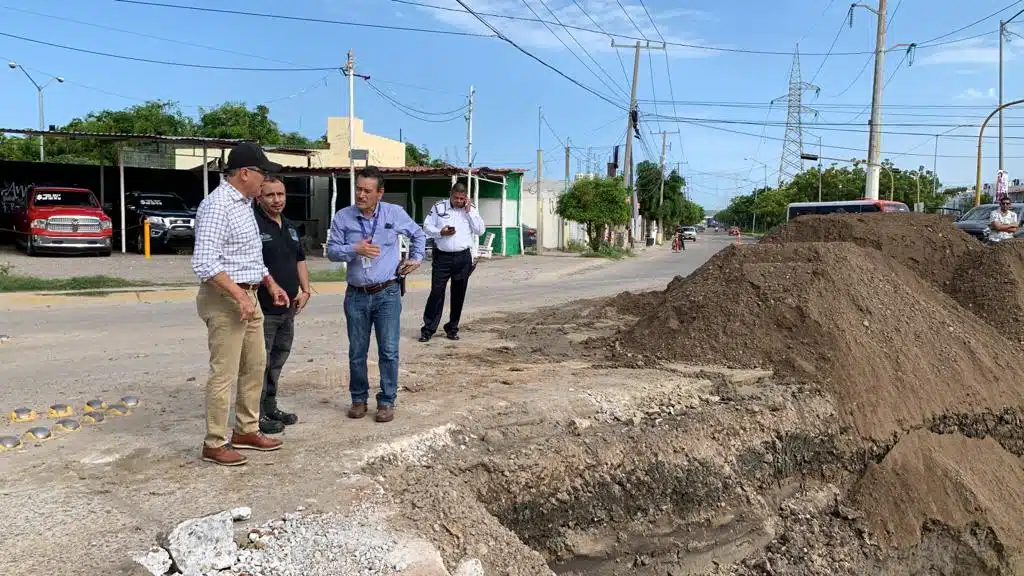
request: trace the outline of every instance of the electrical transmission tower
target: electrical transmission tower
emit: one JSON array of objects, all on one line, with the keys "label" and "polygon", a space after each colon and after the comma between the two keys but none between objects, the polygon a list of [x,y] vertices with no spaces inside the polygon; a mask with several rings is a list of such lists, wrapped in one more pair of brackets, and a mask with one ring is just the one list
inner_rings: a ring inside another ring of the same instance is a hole
[{"label": "electrical transmission tower", "polygon": [[786,101],[788,110],[784,142],[782,149],[778,182],[780,188],[783,181],[789,180],[804,169],[801,155],[803,148],[803,136],[802,127],[804,114],[810,113],[817,117],[817,110],[804,106],[802,102],[803,92],[813,90],[817,96],[821,88],[801,80],[801,74],[799,54],[799,47],[797,46],[793,59],[790,73],[788,94],[772,101],[773,105],[778,102]]}]

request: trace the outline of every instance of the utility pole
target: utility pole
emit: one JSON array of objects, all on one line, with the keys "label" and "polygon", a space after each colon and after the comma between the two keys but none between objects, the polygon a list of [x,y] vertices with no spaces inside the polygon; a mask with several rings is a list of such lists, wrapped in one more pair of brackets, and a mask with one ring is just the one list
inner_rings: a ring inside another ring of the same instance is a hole
[{"label": "utility pole", "polygon": [[[656,133],[662,135],[662,143],[660,159],[661,177],[659,200],[659,211],[664,202],[664,191],[666,175],[665,172],[666,164],[665,166],[666,157],[667,135],[680,133],[678,131],[670,132],[663,131],[663,132]],[[659,217],[658,226],[658,231],[664,238],[664,219]]]},{"label": "utility pole", "polygon": [[865,190],[865,198],[874,200],[878,200],[880,169],[881,126],[882,125],[881,108],[883,98],[885,46],[887,22],[887,0],[879,0],[877,11],[869,6],[862,4],[851,5],[849,15],[851,28],[853,17],[853,11],[855,7],[862,7],[874,13],[877,18],[877,23],[871,116],[869,125],[868,166]]},{"label": "utility pole", "polygon": [[933,159],[933,172],[932,176],[933,186],[933,196],[937,195],[937,161],[939,141],[939,135],[935,135],[935,143]]},{"label": "utility pole", "polygon": [[570,165],[571,155],[571,143],[568,136],[566,140],[565,155],[565,173],[564,192],[567,193],[569,189],[570,177],[571,169]]},{"label": "utility pole", "polygon": [[[354,125],[355,116],[354,111],[354,81],[355,77],[354,56],[352,50],[349,50],[347,55],[346,74],[348,78],[349,100],[348,134],[349,146],[350,203],[350,205],[355,206],[355,163],[353,153],[355,149],[354,134],[355,136]],[[331,214],[332,220],[336,212],[336,200],[332,199]]]},{"label": "utility pole", "polygon": [[467,118],[467,181],[469,195],[472,200],[474,205],[478,206],[479,202],[479,182],[474,193],[472,178],[472,170],[474,157],[472,149],[473,145],[473,119],[475,100],[475,90],[473,86],[470,86],[469,94]]},{"label": "utility pole", "polygon": [[538,138],[537,157],[536,180],[536,216],[537,220],[536,231],[536,249],[538,255],[543,253],[544,247],[543,218],[542,182],[543,172],[543,159],[542,136],[541,132],[543,120],[542,107],[538,107]]},{"label": "utility pole", "polygon": [[635,48],[634,62],[629,109],[627,111],[628,118],[626,136],[624,164],[624,181],[631,194],[632,214],[629,232],[630,249],[635,248],[636,227],[638,216],[638,204],[636,191],[632,184],[632,161],[632,141],[637,119],[637,89],[641,47],[650,50],[665,50],[665,45],[657,46],[652,46],[649,40],[643,47],[639,40],[633,46],[616,44],[613,39],[610,45],[614,48]]},{"label": "utility pole", "polygon": [[[1004,42],[1010,40],[1005,27],[1024,12],[1024,8],[1008,19],[999,23],[999,62],[998,95],[1000,107],[1004,102],[1004,94],[1003,90],[1004,82],[1003,78],[1004,64]],[[999,169],[1004,171],[1004,123],[1003,112],[1000,108],[999,117]]]}]

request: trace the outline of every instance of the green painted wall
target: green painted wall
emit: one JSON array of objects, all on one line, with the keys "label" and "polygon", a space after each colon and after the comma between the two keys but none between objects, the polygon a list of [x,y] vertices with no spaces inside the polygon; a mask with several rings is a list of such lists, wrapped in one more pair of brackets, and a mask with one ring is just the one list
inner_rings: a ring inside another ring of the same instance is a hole
[{"label": "green painted wall", "polygon": [[[449,195],[451,184],[450,177],[432,178],[417,178],[413,184],[408,178],[393,177],[385,180],[385,194],[389,201],[396,201],[395,194],[405,195],[405,207],[416,222],[422,223],[426,216],[422,204],[424,198],[444,198]],[[507,228],[502,239],[500,227],[488,227],[486,231],[496,234],[492,245],[494,254],[498,255],[502,254],[502,244],[508,242],[507,255],[520,255],[519,247],[521,228]],[[522,174],[508,174],[506,182],[506,191],[507,209],[515,211],[515,221],[521,222],[521,198]],[[501,199],[502,185],[480,181],[480,198]],[[340,178],[338,188],[342,188]]]}]

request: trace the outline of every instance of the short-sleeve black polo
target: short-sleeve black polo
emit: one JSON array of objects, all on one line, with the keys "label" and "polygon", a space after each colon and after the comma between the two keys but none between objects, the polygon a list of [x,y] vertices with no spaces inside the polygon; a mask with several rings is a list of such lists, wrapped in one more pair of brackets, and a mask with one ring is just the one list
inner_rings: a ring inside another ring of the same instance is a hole
[{"label": "short-sleeve black polo", "polygon": [[[299,281],[297,263],[305,260],[305,255],[300,243],[298,231],[294,224],[282,215],[280,225],[266,214],[259,204],[254,204],[254,210],[261,238],[264,262],[272,278],[288,295],[293,302],[299,292],[300,285]],[[287,312],[288,308],[275,306],[268,290],[261,285],[257,294],[264,314],[282,314]]]}]

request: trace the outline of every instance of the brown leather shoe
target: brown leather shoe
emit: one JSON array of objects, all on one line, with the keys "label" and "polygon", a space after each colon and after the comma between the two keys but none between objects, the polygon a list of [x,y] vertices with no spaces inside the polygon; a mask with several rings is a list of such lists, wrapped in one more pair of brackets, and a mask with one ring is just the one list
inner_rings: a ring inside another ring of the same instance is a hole
[{"label": "brown leather shoe", "polygon": [[357,419],[363,418],[367,412],[367,403],[354,403],[350,408],[347,413],[348,418]]},{"label": "brown leather shoe", "polygon": [[271,451],[278,450],[282,444],[281,440],[266,436],[261,432],[257,432],[249,434],[241,434],[233,432],[231,442],[232,446],[237,449],[246,449],[262,451]]},{"label": "brown leather shoe", "polygon": [[239,466],[247,463],[247,458],[235,450],[229,445],[224,445],[219,447],[213,448],[204,445],[202,452],[202,460],[225,466]]},{"label": "brown leather shoe", "polygon": [[379,423],[384,423],[391,422],[394,418],[394,408],[390,406],[379,406],[376,413],[375,421]]}]

